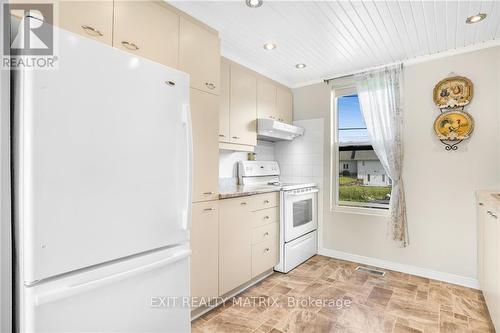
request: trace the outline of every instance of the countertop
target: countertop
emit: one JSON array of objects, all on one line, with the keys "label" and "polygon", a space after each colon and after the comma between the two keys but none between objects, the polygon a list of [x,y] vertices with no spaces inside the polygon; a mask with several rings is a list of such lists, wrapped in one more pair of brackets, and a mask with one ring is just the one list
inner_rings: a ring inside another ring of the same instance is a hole
[{"label": "countertop", "polygon": [[219,199],[225,199],[244,196],[273,192],[277,192],[281,190],[280,186],[267,185],[257,186],[256,185],[250,186],[231,184],[233,185],[228,185],[220,186],[219,191]]},{"label": "countertop", "polygon": [[476,191],[476,196],[483,201],[484,201],[490,205],[494,208],[500,211],[500,192],[498,191],[484,190],[478,190],[480,191]]}]

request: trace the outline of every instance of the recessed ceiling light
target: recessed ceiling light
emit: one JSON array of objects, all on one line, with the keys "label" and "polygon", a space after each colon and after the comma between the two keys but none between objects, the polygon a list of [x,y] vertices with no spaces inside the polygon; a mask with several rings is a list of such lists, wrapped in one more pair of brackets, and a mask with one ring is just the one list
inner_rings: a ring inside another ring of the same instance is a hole
[{"label": "recessed ceiling light", "polygon": [[246,0],[246,5],[251,8],[257,8],[262,6],[263,4],[263,0]]},{"label": "recessed ceiling light", "polygon": [[276,44],[268,42],[269,43],[265,43],[263,46],[264,49],[267,50],[272,50],[276,48]]},{"label": "recessed ceiling light", "polygon": [[306,64],[302,63],[298,63],[300,64],[296,64],[295,67],[298,69],[302,69],[306,67]]},{"label": "recessed ceiling light", "polygon": [[488,14],[480,13],[479,14],[471,16],[466,19],[466,23],[468,24],[472,24],[477,23],[485,19],[487,15]]}]

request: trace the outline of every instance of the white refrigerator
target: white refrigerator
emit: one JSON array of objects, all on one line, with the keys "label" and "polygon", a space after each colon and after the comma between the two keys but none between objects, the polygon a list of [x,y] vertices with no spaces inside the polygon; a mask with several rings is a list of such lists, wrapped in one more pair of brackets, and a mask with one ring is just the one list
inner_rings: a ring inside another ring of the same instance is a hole
[{"label": "white refrigerator", "polygon": [[20,332],[190,332],[190,310],[184,299],[189,296],[189,238],[191,199],[191,127],[189,112],[189,78],[187,74],[56,28],[59,42],[59,68],[52,70],[23,70],[14,72],[13,156],[15,249],[16,259],[15,300],[16,322]]}]

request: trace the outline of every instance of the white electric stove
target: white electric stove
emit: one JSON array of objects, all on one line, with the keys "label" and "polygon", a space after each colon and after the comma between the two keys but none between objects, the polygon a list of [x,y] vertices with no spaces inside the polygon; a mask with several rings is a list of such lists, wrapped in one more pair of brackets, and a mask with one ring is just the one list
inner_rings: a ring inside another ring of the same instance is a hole
[{"label": "white electric stove", "polygon": [[312,183],[286,183],[280,182],[280,171],[278,163],[274,161],[240,161],[238,167],[239,181],[241,185],[250,186],[274,186],[279,187],[280,193],[280,221],[279,244],[279,263],[273,268],[277,271],[286,273],[317,253],[317,197],[318,189],[316,184]]}]

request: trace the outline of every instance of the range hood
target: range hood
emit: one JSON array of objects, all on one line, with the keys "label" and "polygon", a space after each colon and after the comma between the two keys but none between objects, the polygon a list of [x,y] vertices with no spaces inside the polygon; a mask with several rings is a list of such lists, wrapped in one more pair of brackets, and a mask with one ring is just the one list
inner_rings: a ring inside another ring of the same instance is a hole
[{"label": "range hood", "polygon": [[296,126],[281,122],[271,119],[262,118],[257,120],[257,136],[258,140],[271,141],[293,140],[295,138],[304,134],[304,129]]}]

